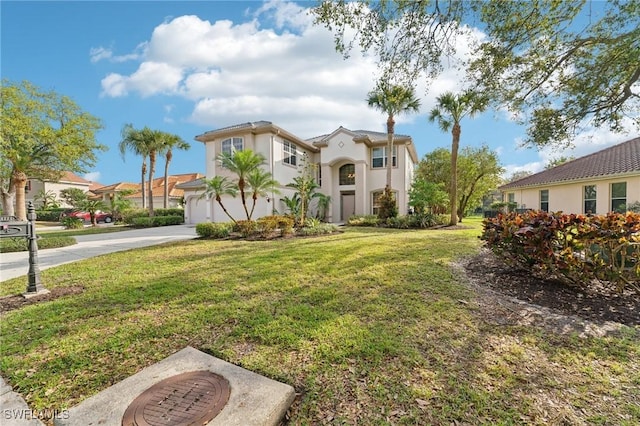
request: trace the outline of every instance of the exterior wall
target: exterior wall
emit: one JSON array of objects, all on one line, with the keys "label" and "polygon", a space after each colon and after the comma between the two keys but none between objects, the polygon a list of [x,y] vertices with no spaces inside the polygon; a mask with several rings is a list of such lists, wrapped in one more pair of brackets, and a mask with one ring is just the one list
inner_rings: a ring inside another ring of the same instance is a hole
[{"label": "exterior wall", "polygon": [[568,214],[572,213],[579,214],[585,213],[583,206],[583,187],[587,185],[596,185],[596,209],[595,214],[605,214],[609,212],[611,208],[611,183],[627,182],[627,205],[640,200],[640,174],[638,175],[631,175],[614,178],[575,182],[563,184],[544,186],[533,188],[517,189],[504,191],[506,201],[509,193],[515,193],[515,200],[518,204],[518,208],[526,208],[536,210],[540,208],[539,194],[541,190],[549,189],[549,211],[554,212],[561,211]]},{"label": "exterior wall", "polygon": [[25,202],[33,201],[36,208],[40,206],[42,202],[36,202],[35,197],[41,190],[45,192],[51,191],[55,194],[57,201],[61,207],[71,207],[62,200],[60,196],[60,192],[65,189],[72,188],[78,188],[84,192],[88,192],[90,186],[83,184],[68,182],[53,182],[45,181],[45,182],[35,179],[29,179],[31,188],[25,195]]}]

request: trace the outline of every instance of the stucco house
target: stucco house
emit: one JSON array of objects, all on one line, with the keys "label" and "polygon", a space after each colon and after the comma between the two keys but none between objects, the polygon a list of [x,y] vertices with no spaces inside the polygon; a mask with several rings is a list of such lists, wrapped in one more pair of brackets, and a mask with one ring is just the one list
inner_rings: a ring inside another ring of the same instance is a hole
[{"label": "stucco house", "polygon": [[[286,211],[281,199],[293,196],[294,190],[285,186],[298,176],[304,159],[317,165],[317,181],[320,186],[320,192],[330,196],[332,201],[327,216],[327,221],[340,222],[355,214],[377,214],[378,200],[386,184],[387,133],[359,130],[351,130],[341,127],[330,133],[309,139],[303,139],[269,121],[259,121],[239,124],[215,130],[196,136],[195,140],[205,144],[206,177],[211,178],[217,175],[234,177],[214,159],[222,152],[249,149],[263,155],[266,160],[266,168],[281,185],[280,194],[274,194],[266,198],[259,199],[255,209],[254,218]],[[418,156],[411,137],[404,135],[395,135],[393,152],[391,158],[393,166],[392,187],[395,192],[400,215],[408,212],[408,194]],[[214,222],[224,222],[229,220],[215,200],[200,199],[205,187],[201,178],[178,186],[185,191],[185,219],[187,223]],[[245,217],[240,200],[229,197],[222,200],[226,208],[236,218],[241,219]]]},{"label": "stucco house", "polygon": [[28,178],[25,189],[25,200],[27,203],[31,200],[36,208],[42,203],[35,199],[41,191],[45,193],[50,192],[54,195],[61,207],[71,207],[64,202],[60,196],[60,192],[65,189],[72,188],[79,189],[91,196],[95,195],[92,191],[104,185],[96,182],[89,181],[69,171],[64,171],[59,180],[43,180],[32,178]]},{"label": "stucco house", "polygon": [[504,201],[517,203],[517,208],[580,214],[605,214],[611,211],[620,211],[628,204],[640,201],[640,136],[622,143],[526,177],[499,187]]}]

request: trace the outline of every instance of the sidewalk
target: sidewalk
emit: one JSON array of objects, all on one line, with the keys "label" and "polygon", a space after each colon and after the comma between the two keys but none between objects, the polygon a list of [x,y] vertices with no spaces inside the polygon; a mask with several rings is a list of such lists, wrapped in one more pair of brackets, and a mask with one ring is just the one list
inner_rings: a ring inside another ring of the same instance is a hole
[{"label": "sidewalk", "polygon": [[[62,248],[38,250],[39,269],[43,270],[53,267],[105,254],[160,244],[168,242],[192,239],[197,237],[194,225],[177,225],[172,226],[141,229],[101,234],[95,234],[75,237],[79,244]],[[0,425],[5,426],[43,426],[42,422],[36,418],[38,414],[30,410],[23,398],[10,387],[4,380],[0,377]],[[13,278],[28,275],[28,252],[21,252],[0,254],[0,282]]]},{"label": "sidewalk", "polygon": [[[78,243],[72,246],[38,251],[39,266],[40,270],[97,256],[114,252],[155,245],[173,241],[192,239],[197,237],[194,225],[176,225],[175,226],[157,227],[109,233],[80,236],[75,237]],[[13,278],[28,275],[28,252],[5,253],[0,254],[0,282]]]}]

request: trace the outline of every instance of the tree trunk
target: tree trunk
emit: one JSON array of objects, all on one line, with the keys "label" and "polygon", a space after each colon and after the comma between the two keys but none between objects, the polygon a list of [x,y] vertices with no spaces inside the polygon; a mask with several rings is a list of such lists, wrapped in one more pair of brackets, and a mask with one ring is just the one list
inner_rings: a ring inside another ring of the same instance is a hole
[{"label": "tree trunk", "polygon": [[19,219],[17,220],[25,221],[27,220],[26,213],[25,190],[25,186],[27,181],[27,177],[25,173],[18,171],[14,170],[12,176],[12,182],[15,188],[15,216]]},{"label": "tree trunk", "polygon": [[10,183],[8,191],[3,188],[0,188],[0,196],[2,200],[2,207],[3,215],[11,216],[15,215],[14,200],[15,202],[15,185],[12,183]]},{"label": "tree trunk", "polygon": [[245,189],[246,183],[244,178],[240,177],[239,176],[238,185],[241,197],[241,201],[247,218],[247,220],[251,220],[251,217],[248,210],[246,203],[246,198]]},{"label": "tree trunk", "polygon": [[154,217],[153,195],[152,191],[153,187],[153,178],[155,171],[156,155],[156,151],[149,152],[149,168],[148,191],[148,203],[149,217]]},{"label": "tree trunk", "polygon": [[387,168],[386,173],[386,186],[388,189],[389,194],[392,188],[392,166],[393,152],[394,132],[394,128],[395,122],[392,115],[389,115],[387,122],[387,136],[388,140],[387,142],[386,163]]},{"label": "tree trunk", "polygon": [[143,160],[141,171],[141,184],[142,204],[142,208],[145,209],[146,207],[146,196],[145,181],[147,169],[146,160],[146,156]]},{"label": "tree trunk", "polygon": [[454,123],[452,130],[452,134],[453,138],[452,142],[451,165],[451,176],[450,199],[451,207],[450,226],[455,226],[457,223],[457,161],[461,129],[459,123]]},{"label": "tree trunk", "polygon": [[216,195],[215,199],[220,206],[223,210],[226,215],[232,220],[234,224],[237,224],[237,221],[232,217],[223,204],[220,196],[218,195]]},{"label": "tree trunk", "polygon": [[164,173],[164,204],[163,206],[166,210],[168,207],[169,198],[168,179],[168,173],[169,165],[172,159],[172,153],[171,149],[169,149],[166,154],[165,168]]}]

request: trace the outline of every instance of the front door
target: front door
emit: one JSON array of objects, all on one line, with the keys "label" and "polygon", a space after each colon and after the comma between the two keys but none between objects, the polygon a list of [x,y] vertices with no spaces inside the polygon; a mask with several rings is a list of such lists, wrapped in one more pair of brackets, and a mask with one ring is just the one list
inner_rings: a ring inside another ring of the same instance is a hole
[{"label": "front door", "polygon": [[341,194],[341,221],[347,221],[351,216],[355,214],[355,194]]}]

